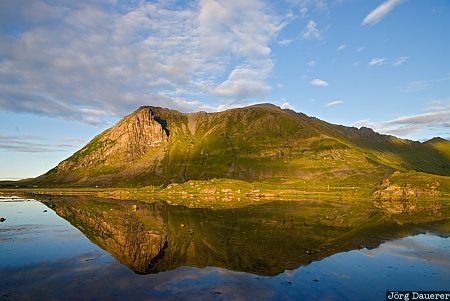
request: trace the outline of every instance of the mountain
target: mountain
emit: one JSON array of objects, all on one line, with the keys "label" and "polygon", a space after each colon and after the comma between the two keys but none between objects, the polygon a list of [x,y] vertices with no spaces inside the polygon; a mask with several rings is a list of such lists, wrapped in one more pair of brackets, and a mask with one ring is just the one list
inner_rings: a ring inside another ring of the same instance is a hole
[{"label": "mountain", "polygon": [[201,112],[183,113],[165,108],[146,106],[140,108],[94,138],[88,144],[45,174],[33,180],[34,184],[70,186],[130,186],[163,185],[170,183],[217,178],[231,178],[249,181],[270,181],[284,183],[327,180],[341,182],[377,182],[397,171],[415,171],[446,176],[450,175],[450,142],[439,137],[423,143],[380,134],[368,128],[357,128],[331,124],[313,117],[269,104],[260,104],[247,107],[212,113]]},{"label": "mountain", "polygon": [[181,266],[218,267],[266,276],[279,274],[286,270],[291,270],[337,253],[365,247],[374,248],[386,241],[428,231],[445,235],[450,233],[448,207],[416,214],[408,214],[397,216],[377,210],[373,207],[339,203],[315,201],[291,202],[282,201],[225,210],[216,210],[205,208],[188,208],[184,206],[173,206],[164,202],[146,203],[123,201],[98,200],[83,198],[70,198],[70,201],[61,200],[45,201],[45,204],[87,236],[89,240],[108,252],[120,262],[139,274],[156,273],[174,269]]}]

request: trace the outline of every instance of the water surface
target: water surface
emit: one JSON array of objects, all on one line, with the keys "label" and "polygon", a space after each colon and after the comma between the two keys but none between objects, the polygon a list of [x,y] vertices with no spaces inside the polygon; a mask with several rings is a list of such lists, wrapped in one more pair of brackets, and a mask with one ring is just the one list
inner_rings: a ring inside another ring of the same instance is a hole
[{"label": "water surface", "polygon": [[450,232],[448,208],[442,205],[439,210],[391,215],[370,206],[311,201],[282,201],[228,210],[196,209],[169,205],[164,202],[150,204],[82,198],[48,201],[1,198],[0,203],[0,216],[7,218],[0,226],[0,300],[55,300],[59,299],[106,300],[281,300],[317,299],[322,300],[382,300],[386,290],[450,290]]}]

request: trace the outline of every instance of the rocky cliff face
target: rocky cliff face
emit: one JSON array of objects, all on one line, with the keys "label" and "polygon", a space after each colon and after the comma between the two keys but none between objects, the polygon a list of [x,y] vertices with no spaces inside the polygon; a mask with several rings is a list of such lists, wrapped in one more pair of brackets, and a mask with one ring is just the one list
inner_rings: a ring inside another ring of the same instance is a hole
[{"label": "rocky cliff face", "polygon": [[136,113],[121,121],[101,137],[101,141],[105,142],[109,141],[113,141],[112,146],[108,149],[109,153],[105,154],[105,158],[114,154],[121,156],[128,160],[132,160],[145,154],[149,149],[160,146],[162,144],[168,141],[169,135],[169,131],[164,120],[163,120],[149,108],[141,108]]},{"label": "rocky cliff face", "polygon": [[167,142],[169,137],[169,132],[164,121],[149,108],[143,107],[120,121],[114,126],[95,138],[88,144],[70,158],[57,166],[58,170],[61,171],[104,164],[114,164],[118,165],[135,160],[143,155],[152,148],[156,148]]}]

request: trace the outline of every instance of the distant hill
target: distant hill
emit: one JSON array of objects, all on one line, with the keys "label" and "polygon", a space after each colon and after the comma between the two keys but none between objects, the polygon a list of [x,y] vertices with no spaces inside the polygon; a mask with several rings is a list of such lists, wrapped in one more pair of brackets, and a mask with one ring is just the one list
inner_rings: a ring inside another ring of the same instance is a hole
[{"label": "distant hill", "polygon": [[441,138],[435,138],[423,143],[380,134],[368,128],[355,128],[336,125],[299,113],[269,104],[260,104],[241,108],[213,113],[200,112],[192,113],[183,113],[165,108],[146,106],[140,108],[94,138],[88,144],[45,174],[33,180],[32,184],[54,186],[130,186],[163,185],[170,183],[217,178],[231,178],[252,181],[270,181],[284,183],[295,183],[299,181],[320,181],[324,179],[341,182],[375,182],[387,177],[395,171],[413,171],[446,176],[450,175],[450,142]]}]

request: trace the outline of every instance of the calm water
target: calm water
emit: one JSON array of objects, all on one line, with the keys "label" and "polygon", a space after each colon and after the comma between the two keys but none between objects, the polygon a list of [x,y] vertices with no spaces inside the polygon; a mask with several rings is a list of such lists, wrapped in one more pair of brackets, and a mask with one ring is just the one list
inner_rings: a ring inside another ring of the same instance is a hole
[{"label": "calm water", "polygon": [[0,224],[0,299],[15,300],[256,300],[384,300],[385,290],[450,290],[450,214],[447,206],[433,206],[433,210],[393,214],[373,208],[311,201],[276,202],[228,210],[194,209],[160,203],[150,204],[77,198],[42,202],[15,198],[0,198],[0,216],[7,219]]}]

